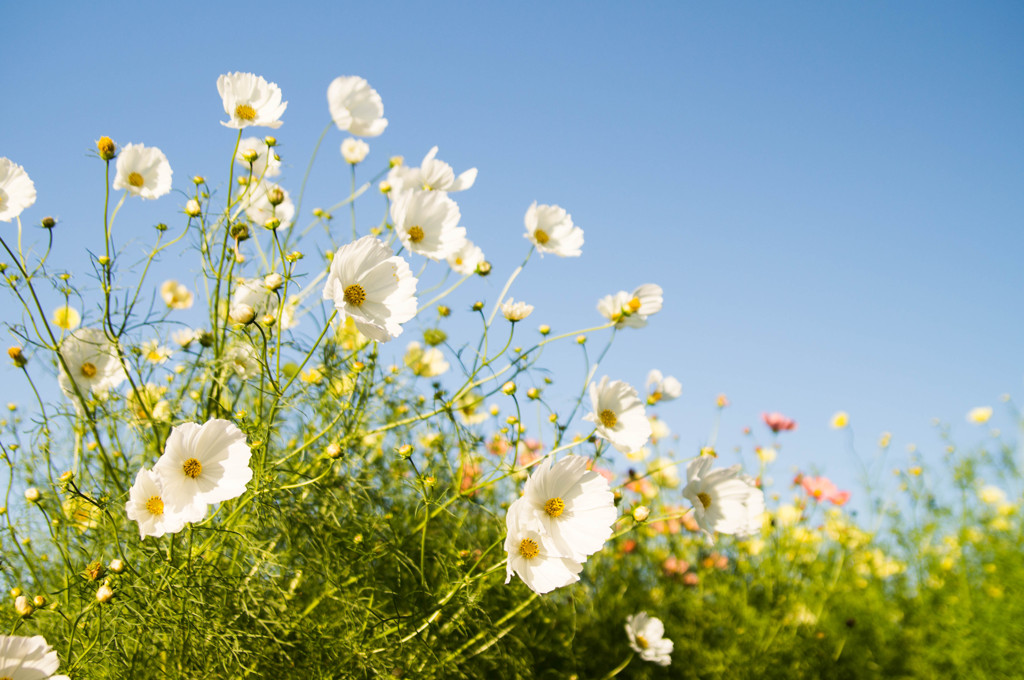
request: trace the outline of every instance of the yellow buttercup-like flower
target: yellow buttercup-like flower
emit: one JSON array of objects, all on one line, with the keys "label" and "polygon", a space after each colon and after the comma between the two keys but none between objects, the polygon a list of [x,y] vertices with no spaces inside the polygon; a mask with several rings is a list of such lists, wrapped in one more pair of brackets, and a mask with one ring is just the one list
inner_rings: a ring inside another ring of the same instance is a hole
[{"label": "yellow buttercup-like flower", "polygon": [[970,410],[967,415],[967,420],[972,423],[977,424],[983,424],[989,421],[993,413],[992,407],[984,406],[986,407],[977,407]]}]

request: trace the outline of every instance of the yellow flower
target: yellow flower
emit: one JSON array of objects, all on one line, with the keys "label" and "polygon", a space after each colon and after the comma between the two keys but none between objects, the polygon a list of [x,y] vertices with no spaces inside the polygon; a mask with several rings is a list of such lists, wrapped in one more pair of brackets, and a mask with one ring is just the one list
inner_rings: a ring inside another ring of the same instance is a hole
[{"label": "yellow flower", "polygon": [[993,413],[992,407],[984,406],[986,407],[977,407],[970,410],[967,415],[967,420],[972,423],[977,424],[983,424],[989,421]]},{"label": "yellow flower", "polygon": [[1006,498],[1005,492],[997,486],[984,486],[979,493],[979,499],[984,503],[990,505],[996,505],[1005,502]]},{"label": "yellow flower", "polygon": [[891,442],[892,434],[889,432],[883,432],[879,440],[879,447],[884,449],[889,447]]},{"label": "yellow flower", "polygon": [[64,306],[56,309],[53,314],[52,322],[59,327],[65,330],[72,330],[78,327],[81,321],[81,317],[78,311],[68,306]]},{"label": "yellow flower", "polygon": [[787,526],[792,525],[800,521],[802,514],[801,509],[791,504],[778,506],[776,513],[776,519],[778,523],[783,526]]},{"label": "yellow flower", "polygon": [[831,417],[830,426],[835,429],[841,429],[846,427],[849,423],[849,415],[844,411],[838,411]]}]

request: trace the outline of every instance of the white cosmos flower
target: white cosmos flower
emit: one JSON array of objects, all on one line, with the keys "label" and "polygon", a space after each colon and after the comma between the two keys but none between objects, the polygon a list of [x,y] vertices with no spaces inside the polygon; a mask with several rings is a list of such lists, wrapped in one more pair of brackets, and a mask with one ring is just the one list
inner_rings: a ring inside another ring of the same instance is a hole
[{"label": "white cosmos flower", "polygon": [[510,321],[520,321],[528,317],[534,309],[533,306],[521,301],[517,302],[510,298],[501,305],[503,316]]},{"label": "white cosmos flower", "polygon": [[561,257],[577,257],[581,255],[581,248],[584,242],[582,229],[574,225],[570,215],[562,208],[556,205],[538,205],[536,200],[526,212],[525,219],[526,232],[525,237],[533,243],[541,253],[552,253]]},{"label": "white cosmos flower", "polygon": [[681,394],[681,384],[676,378],[669,376],[664,376],[658,369],[654,369],[649,372],[646,383],[648,390],[648,403],[652,404],[662,401],[669,401],[678,398]]},{"label": "white cosmos flower", "polygon": [[257,182],[280,175],[281,162],[276,153],[271,150],[261,138],[250,137],[240,140],[236,157],[236,163],[240,163],[246,169],[249,163],[245,158],[247,154],[255,152],[256,158],[252,162],[252,181]]},{"label": "white cosmos flower", "polygon": [[674,642],[664,638],[664,626],[661,620],[650,616],[645,612],[641,612],[635,615],[628,616],[625,625],[630,647],[639,654],[641,659],[655,663],[662,666],[668,666],[671,662],[670,656],[674,648]]},{"label": "white cosmos flower", "polygon": [[101,395],[116,387],[128,378],[118,358],[116,351],[102,330],[89,328],[79,328],[69,335],[61,342],[60,351],[70,371],[70,375],[60,366],[58,381],[65,394],[74,400],[75,392],[72,382],[76,383],[85,397],[90,393]]},{"label": "white cosmos flower", "polygon": [[69,680],[67,675],[53,675],[59,667],[60,661],[57,653],[47,642],[43,636],[35,636],[31,637],[0,635],[0,678],[10,678],[10,680]]},{"label": "white cosmos flower", "polygon": [[635,289],[632,293],[621,291],[613,295],[604,296],[598,303],[597,309],[605,318],[615,322],[617,328],[627,327],[636,328],[641,328],[647,325],[647,317],[661,310],[663,301],[663,290],[655,284],[644,284]]},{"label": "white cosmos flower", "polygon": [[402,187],[424,191],[443,191],[448,193],[461,191],[471,188],[475,182],[478,172],[475,167],[465,171],[456,177],[451,166],[446,163],[435,158],[439,147],[434,146],[427,154],[418,168],[409,168],[403,173],[402,182]]},{"label": "white cosmos flower", "polygon": [[609,382],[609,378],[605,375],[599,383],[590,382],[589,390],[593,411],[583,418],[596,425],[597,435],[607,440],[622,453],[628,453],[638,450],[648,443],[652,430],[650,423],[645,414],[643,402],[638,398],[637,391],[627,383],[618,380]]},{"label": "white cosmos flower", "polygon": [[424,350],[420,343],[412,342],[407,347],[404,359],[405,365],[411,369],[414,375],[425,377],[434,377],[442,374],[447,371],[450,367],[443,354],[438,348],[432,347]]},{"label": "white cosmos flower", "polygon": [[513,573],[517,574],[530,589],[539,594],[543,594],[578,581],[582,566],[580,562],[561,555],[549,536],[545,534],[533,510],[520,498],[509,507],[506,519],[507,534],[504,547],[508,555],[506,567],[506,584],[511,580]]},{"label": "white cosmos flower", "polygon": [[533,514],[559,554],[581,562],[601,549],[612,533],[612,525],[617,517],[612,494],[607,480],[595,471],[587,469],[589,460],[580,456],[570,455],[552,465],[550,456],[540,463],[527,481],[521,501]]},{"label": "white cosmos flower", "polygon": [[244,343],[236,343],[228,347],[224,353],[224,360],[233,373],[241,379],[246,380],[260,375],[262,365],[254,347]]},{"label": "white cosmos flower", "polygon": [[461,215],[458,205],[445,192],[423,192],[405,191],[399,194],[391,206],[391,214],[395,229],[403,245],[408,249],[434,260],[444,259],[461,249],[465,241],[466,228],[458,226]]},{"label": "white cosmos flower", "polygon": [[251,453],[244,433],[226,419],[212,419],[201,425],[194,423],[183,423],[173,428],[166,441],[164,452],[154,467],[162,485],[164,506],[173,511],[182,511],[197,504],[215,503],[239,497],[253,476],[249,464]]},{"label": "white cosmos flower", "polygon": [[200,331],[194,329],[184,328],[173,332],[171,336],[173,341],[183,349],[187,349],[191,344],[199,339]]},{"label": "white cosmos flower", "polygon": [[[268,182],[262,182],[248,188],[245,193],[247,195],[245,213],[257,225],[264,226],[269,219],[276,217],[280,222],[280,229],[290,226],[295,214],[295,207],[288,191],[279,185]],[[274,206],[273,200],[280,201]]]},{"label": "white cosmos flower", "polygon": [[123,189],[136,196],[146,199],[156,199],[170,192],[173,172],[165,155],[159,148],[146,146],[141,144],[128,144],[121,149],[116,161],[116,173],[113,185],[113,189]]},{"label": "white cosmos flower", "polygon": [[206,515],[207,503],[194,503],[181,508],[177,511],[173,510],[165,504],[163,488],[159,476],[153,471],[143,468],[137,474],[134,484],[130,490],[126,510],[127,518],[138,522],[141,539],[147,536],[158,537],[169,533],[173,534],[182,530],[186,523],[199,522]]},{"label": "white cosmos flower", "polygon": [[484,252],[477,246],[467,239],[461,248],[448,256],[447,260],[452,269],[461,274],[468,275],[475,273],[479,264],[485,260]]},{"label": "white cosmos flower", "polygon": [[338,128],[360,137],[376,137],[383,133],[389,122],[383,117],[383,106],[381,97],[369,84],[365,79],[357,76],[340,76],[331,82],[327,94],[330,113]]},{"label": "white cosmos flower", "polygon": [[263,77],[250,73],[235,72],[218,76],[217,87],[229,120],[220,122],[224,126],[236,129],[241,129],[251,126],[261,126],[277,129],[282,123],[280,119],[287,106],[287,102],[282,102],[282,92],[276,83],[269,83]]},{"label": "white cosmos flower", "polygon": [[341,144],[340,150],[343,157],[350,164],[355,165],[363,161],[368,154],[369,150],[369,146],[365,141],[354,138],[347,138]]},{"label": "white cosmos flower", "polygon": [[194,295],[187,287],[174,280],[167,280],[161,285],[160,292],[161,296],[167,306],[172,309],[188,309],[194,304]]},{"label": "white cosmos flower", "polygon": [[172,356],[172,350],[165,346],[161,345],[159,339],[154,338],[143,342],[140,348],[142,357],[148,362],[156,364],[163,364]]},{"label": "white cosmos flower", "polygon": [[36,192],[34,184],[22,166],[15,163],[4,157],[0,157],[0,220],[8,222],[17,217],[27,208],[34,204],[36,200]]},{"label": "white cosmos flower", "polygon": [[415,294],[417,281],[405,260],[395,255],[389,247],[373,236],[365,236],[335,251],[323,293],[323,299],[332,300],[340,314],[339,323],[351,316],[359,331],[371,339],[383,342],[396,337],[402,333],[401,324],[413,318],[418,310]]},{"label": "white cosmos flower", "polygon": [[714,532],[744,536],[758,533],[762,525],[765,508],[763,491],[756,486],[751,478],[742,475],[740,465],[712,470],[713,456],[700,456],[689,463],[687,469],[688,482],[682,493],[694,506],[694,517],[699,526],[712,541]]}]

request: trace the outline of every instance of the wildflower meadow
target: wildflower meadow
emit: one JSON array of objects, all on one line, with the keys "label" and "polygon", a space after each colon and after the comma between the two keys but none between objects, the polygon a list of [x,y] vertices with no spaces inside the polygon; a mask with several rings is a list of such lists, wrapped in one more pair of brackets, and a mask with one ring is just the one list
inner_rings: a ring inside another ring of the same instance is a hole
[{"label": "wildflower meadow", "polygon": [[[1024,665],[1024,533],[1021,526],[1021,456],[1016,441],[998,432],[966,447],[947,436],[944,464],[892,466],[888,433],[859,453],[861,480],[830,478],[828,464],[792,475],[782,459],[801,414],[766,412],[738,449],[718,446],[715,436],[730,399],[719,396],[702,446],[678,441],[662,409],[685,389],[668,365],[649,372],[644,383],[602,368],[620,336],[650,332],[666,300],[655,271],[647,281],[620,280],[610,271],[588,326],[564,329],[554,318],[538,319],[516,287],[538,259],[587,258],[587,224],[577,224],[569,204],[525,202],[519,224],[491,224],[521,265],[502,272],[473,241],[476,226],[464,223],[458,200],[478,181],[478,168],[453,167],[427,138],[403,157],[369,160],[370,145],[390,130],[385,99],[365,78],[345,74],[323,84],[325,128],[309,158],[288,145],[288,93],[259,74],[230,71],[209,84],[211,109],[182,111],[197,128],[218,119],[223,128],[201,138],[221,151],[221,166],[189,178],[155,145],[101,134],[81,142],[91,159],[95,199],[72,218],[90,243],[74,271],[49,263],[72,216],[47,217],[46,200],[19,158],[0,158],[0,271],[14,315],[5,320],[13,395],[0,432],[4,495],[0,502],[0,582],[8,596],[0,610],[0,680],[143,678],[1013,678]],[[332,196],[306,194],[317,156],[349,178]],[[161,221],[126,232],[121,212],[138,201],[160,206]],[[967,416],[983,431],[994,409],[979,406]],[[852,432],[851,416],[838,411],[830,423],[839,434]],[[151,273],[167,260],[177,264],[174,279]],[[1009,396],[1000,405],[1017,424],[1021,417]],[[571,366],[551,357],[555,347],[579,360]],[[452,303],[456,291],[476,296],[472,304]]]}]

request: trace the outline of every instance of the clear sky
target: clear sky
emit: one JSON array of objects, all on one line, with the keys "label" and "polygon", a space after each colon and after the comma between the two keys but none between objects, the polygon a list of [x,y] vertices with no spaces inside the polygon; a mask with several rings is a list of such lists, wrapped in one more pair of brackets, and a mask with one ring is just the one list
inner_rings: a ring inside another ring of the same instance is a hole
[{"label": "clear sky", "polygon": [[[680,455],[691,455],[709,437],[716,393],[729,395],[719,441],[727,451],[748,424],[766,441],[760,413],[779,410],[799,421],[775,467],[779,482],[795,467],[820,470],[853,487],[858,470],[828,419],[838,409],[849,411],[860,449],[868,458],[881,431],[894,433],[890,467],[907,465],[906,445],[917,442],[927,460],[939,460],[941,447],[929,421],[942,417],[964,445],[979,441],[988,429],[969,426],[963,416],[974,405],[996,406],[992,426],[1013,429],[998,396],[1020,391],[1024,342],[1024,5],[1012,2],[712,3],[338,3],[132,3],[7,3],[0,53],[4,102],[0,110],[0,154],[26,167],[40,198],[23,216],[28,225],[51,213],[61,219],[55,262],[72,270],[81,284],[91,272],[84,251],[101,243],[102,173],[89,151],[100,135],[162,147],[174,168],[174,189],[188,191],[197,172],[222,185],[235,132],[225,128],[215,80],[224,71],[252,71],[280,84],[289,105],[280,129],[285,185],[296,190],[316,140],[327,120],[325,88],[336,75],[363,75],[381,93],[390,127],[370,144],[367,173],[398,153],[415,162],[434,144],[456,170],[479,167],[477,186],[457,196],[467,230],[495,265],[495,275],[468,291],[464,301],[495,298],[506,276],[525,254],[522,215],[533,200],[567,207],[586,235],[583,258],[534,258],[511,292],[538,307],[524,331],[546,321],[559,331],[595,324],[598,297],[650,281],[665,288],[665,307],[643,331],[622,332],[600,371],[640,386],[651,367],[676,376],[684,383],[684,398],[658,409],[679,436]],[[337,150],[343,134],[333,129],[324,142],[304,209],[331,203],[348,181]],[[152,203],[129,202],[118,219],[117,237],[151,242],[150,225],[173,218],[185,199],[176,194]],[[159,272],[191,282],[197,264],[176,259]],[[8,400],[21,400],[22,384],[10,380],[3,389]],[[362,210],[367,225],[380,218],[375,204]],[[579,378],[570,371],[560,381],[567,394]],[[2,299],[5,319],[15,314],[10,300]]]}]

